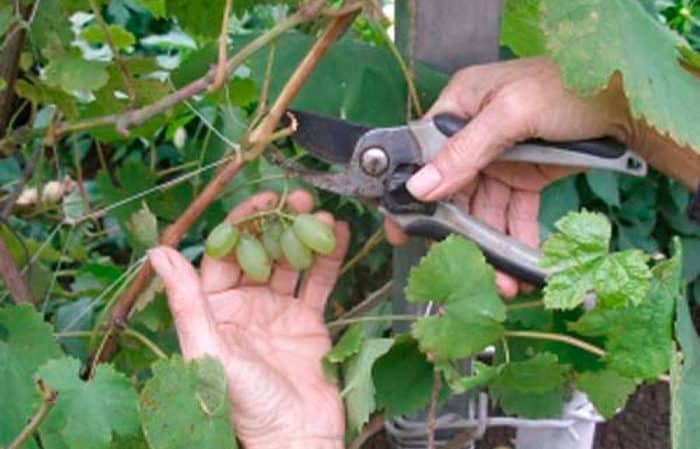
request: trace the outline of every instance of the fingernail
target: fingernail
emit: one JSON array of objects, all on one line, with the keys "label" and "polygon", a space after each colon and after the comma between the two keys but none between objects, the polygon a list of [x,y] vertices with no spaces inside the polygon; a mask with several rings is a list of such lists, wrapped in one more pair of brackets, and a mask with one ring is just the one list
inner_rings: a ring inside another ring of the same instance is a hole
[{"label": "fingernail", "polygon": [[406,184],[407,188],[412,195],[419,198],[424,197],[434,190],[442,181],[442,176],[438,170],[431,164],[425,166],[414,175],[409,180]]}]

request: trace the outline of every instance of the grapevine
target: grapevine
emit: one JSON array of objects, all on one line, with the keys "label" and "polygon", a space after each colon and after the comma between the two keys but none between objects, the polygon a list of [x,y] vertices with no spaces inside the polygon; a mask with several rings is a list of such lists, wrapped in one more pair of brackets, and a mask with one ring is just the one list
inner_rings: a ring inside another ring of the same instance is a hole
[{"label": "grapevine", "polygon": [[[0,4],[0,331],[0,448],[21,449],[171,447],[237,448],[236,416],[229,402],[228,368],[209,356],[184,360],[166,291],[149,262],[151,250],[165,246],[179,251],[201,273],[207,265],[229,270],[205,302],[231,304],[232,280],[257,292],[275,283],[277,271],[289,275],[295,303],[317,313],[315,336],[333,337],[318,369],[334,381],[345,406],[346,439],[355,449],[393,418],[427,410],[427,427],[433,431],[443,396],[484,391],[506,416],[556,419],[574,390],[583,391],[606,420],[623,411],[636,388],[661,381],[671,387],[673,449],[696,449],[700,408],[700,340],[691,318],[700,295],[700,229],[684,213],[697,175],[691,167],[665,165],[642,180],[597,170],[559,180],[542,192],[540,216],[543,266],[554,271],[543,288],[505,302],[496,292],[493,270],[473,243],[456,235],[433,244],[411,272],[402,296],[420,312],[393,312],[390,297],[401,296],[398,279],[392,279],[392,249],[384,240],[381,213],[353,199],[311,189],[316,208],[294,211],[287,192],[309,187],[260,156],[269,148],[312,168],[333,173],[338,167],[316,160],[286,139],[296,130],[279,124],[288,108],[335,116],[374,127],[403,125],[408,115],[427,112],[449,77],[404,55],[401,42],[393,40],[385,14],[372,1],[215,0],[207,3],[176,0],[24,0]],[[505,0],[501,44],[519,57],[548,55],[560,69],[565,86],[580,97],[596,94],[619,74],[633,114],[672,141],[700,149],[694,104],[700,104],[696,78],[700,65],[700,8],[692,2],[673,0],[655,12],[648,2],[606,1]],[[327,305],[301,300],[310,275],[332,265],[340,275]],[[231,211],[262,192],[274,192],[278,201],[231,219]],[[343,246],[339,223],[348,222],[351,236],[346,258],[338,261]],[[466,376],[457,366],[469,357],[473,370]],[[298,322],[272,316],[288,330]],[[611,36],[630,37],[621,48]],[[663,175],[679,170],[679,183]],[[262,309],[278,301],[279,291]]]}]

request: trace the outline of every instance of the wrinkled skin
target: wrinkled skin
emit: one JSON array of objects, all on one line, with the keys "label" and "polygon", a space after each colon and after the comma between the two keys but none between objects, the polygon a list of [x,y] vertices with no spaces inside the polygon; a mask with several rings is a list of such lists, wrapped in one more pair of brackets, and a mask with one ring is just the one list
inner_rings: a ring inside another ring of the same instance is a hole
[{"label": "wrinkled skin", "polygon": [[[300,274],[285,264],[276,266],[269,281],[263,285],[254,285],[242,275],[234,258],[217,260],[204,257],[200,275],[174,248],[160,247],[149,251],[149,259],[166,286],[170,310],[173,314],[183,357],[190,359],[207,354],[216,357],[223,365],[228,376],[231,408],[237,435],[247,449],[290,448],[341,448],[344,431],[344,413],[336,386],[325,380],[319,359],[331,348],[330,337],[323,320],[323,308],[334,285],[348,245],[349,233],[346,223],[335,222],[330,214],[320,213],[318,217],[334,228],[337,245],[335,251],[328,256],[317,257],[303,280],[298,297],[293,294]],[[274,193],[260,193],[237,207],[226,220],[232,221],[275,205],[277,198]],[[295,212],[310,212],[313,200],[306,191],[296,191],[289,196],[288,204]]]},{"label": "wrinkled skin", "polygon": [[[453,196],[457,205],[482,221],[532,247],[540,245],[537,220],[541,190],[550,183],[578,170],[552,165],[492,162],[504,151],[517,142],[536,137],[553,141],[561,141],[613,136],[625,142],[631,137],[633,127],[619,83],[615,78],[608,89],[589,99],[582,99],[562,87],[558,66],[544,58],[530,58],[469,67],[455,74],[428,113],[427,118],[446,111],[471,120],[468,126],[451,138],[433,162],[427,165],[409,180],[407,186],[413,195],[424,201],[435,201]],[[517,293],[519,285],[516,279],[497,272],[497,285],[502,296],[511,297]],[[408,239],[394,223],[386,222],[387,239],[398,246]]]},{"label": "wrinkled skin", "polygon": [[[165,284],[183,355],[188,359],[208,354],[220,359],[227,372],[232,410],[238,435],[246,449],[341,449],[344,430],[344,415],[337,388],[324,379],[319,360],[330,347],[330,339],[322,319],[323,307],[336,281],[350,236],[346,224],[336,222],[326,213],[319,217],[334,227],[338,247],[331,255],[317,258],[304,279],[298,297],[292,296],[299,274],[286,265],[277,265],[268,284],[254,285],[242,275],[234,259],[214,260],[204,257],[200,274],[175,250],[161,246],[149,252],[149,259]],[[410,181],[409,188],[415,196],[427,201],[453,196],[463,208],[489,224],[533,246],[538,246],[537,215],[541,188],[573,170],[559,167],[528,164],[492,163],[499,153],[514,143],[533,136],[556,141],[612,135],[624,141],[632,137],[626,107],[618,85],[614,80],[609,89],[586,101],[563,89],[556,66],[545,59],[526,59],[468,68],[456,74],[427,115],[449,111],[471,119],[470,125],[452,138],[439,156]],[[232,221],[273,205],[277,196],[262,192],[239,206],[226,218]],[[296,191],[287,199],[292,210],[306,213],[313,207],[310,194]],[[500,273],[497,280],[501,293],[510,297],[518,291],[517,281]],[[407,238],[393,223],[386,223],[387,238],[397,245]]]}]

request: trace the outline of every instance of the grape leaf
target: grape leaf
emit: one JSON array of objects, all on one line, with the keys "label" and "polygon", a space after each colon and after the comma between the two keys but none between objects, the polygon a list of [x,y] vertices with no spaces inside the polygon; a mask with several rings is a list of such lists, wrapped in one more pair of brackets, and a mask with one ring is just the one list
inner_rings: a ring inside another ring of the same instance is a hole
[{"label": "grape leaf", "polygon": [[[649,14],[639,2],[624,0],[573,0],[563,2],[559,0],[542,0],[540,25],[545,35],[548,51],[560,67],[563,80],[566,86],[575,89],[581,96],[590,96],[606,87],[612,74],[619,71],[624,83],[624,90],[632,115],[636,118],[644,118],[656,128],[681,144],[687,144],[696,150],[700,149],[700,136],[697,132],[700,110],[689,111],[687,104],[700,104],[700,91],[697,78],[679,64],[677,46],[685,44],[681,38]],[[649,59],[649,55],[653,55],[653,63]]]},{"label": "grape leaf", "polygon": [[132,214],[126,224],[127,229],[130,231],[136,241],[147,248],[153,246],[157,243],[159,235],[158,230],[158,225],[156,216],[152,213],[145,202],[142,202],[142,208]]},{"label": "grape leaf", "polygon": [[137,395],[129,380],[123,374],[116,372],[112,366],[103,364],[97,366],[93,377],[88,381],[81,380],[79,376],[81,365],[79,360],[68,357],[52,360],[40,367],[36,376],[43,380],[46,387],[58,393],[56,404],[40,427],[42,442],[46,449],[93,449],[106,448],[111,444],[113,432],[125,436],[137,433],[139,428]]},{"label": "grape leaf", "polygon": [[613,307],[628,304],[639,304],[644,298],[649,288],[649,280],[652,274],[646,263],[648,257],[640,250],[628,250],[608,255],[595,272],[593,281],[594,289],[602,306]]},{"label": "grape leaf", "polygon": [[364,338],[364,332],[361,324],[358,323],[353,325],[345,332],[341,338],[329,352],[325,355],[325,359],[332,363],[339,363],[345,360],[352,355],[356,354],[360,351],[362,342]]},{"label": "grape leaf", "polygon": [[201,3],[188,0],[166,0],[166,6],[168,15],[175,16],[180,26],[188,32],[190,32],[197,36],[212,38],[219,35],[221,28],[221,19],[223,14],[224,0],[212,0],[203,5]]},{"label": "grape leaf", "polygon": [[483,256],[474,243],[458,236],[453,235],[433,246],[417,267],[411,268],[406,293],[407,300],[414,303],[425,303],[431,301],[441,305],[443,309],[441,315],[422,318],[413,323],[412,332],[419,342],[421,350],[432,355],[437,362],[452,358],[463,358],[474,354],[500,338],[503,332],[501,322],[505,320],[505,307],[496,291],[493,268],[486,264]]},{"label": "grape leaf", "polygon": [[630,250],[608,255],[611,233],[610,222],[603,214],[585,211],[579,212],[571,212],[555,223],[556,232],[551,234],[542,247],[543,253],[542,266],[559,270],[547,277],[547,284],[544,289],[544,300],[546,308],[573,309],[582,302],[588,292],[595,291],[600,306],[607,307],[619,307],[629,304],[638,304],[644,297],[648,289],[651,273],[646,263],[647,257],[638,250]]},{"label": "grape leaf", "polygon": [[569,325],[570,329],[587,336],[605,336],[606,361],[609,367],[625,377],[654,380],[668,369],[671,357],[672,331],[672,323],[674,304],[680,289],[680,257],[677,253],[672,259],[663,262],[654,267],[649,290],[644,300],[639,305],[629,305],[624,308],[611,309],[597,308],[586,313],[577,321]]},{"label": "grape leaf", "polygon": [[135,0],[140,4],[150,11],[153,15],[153,16],[157,18],[161,18],[166,17],[166,0]]},{"label": "grape leaf", "polygon": [[700,408],[700,339],[694,326],[687,301],[683,298],[679,298],[677,307],[676,330],[676,336],[682,352],[674,351],[673,362],[671,366],[671,426],[673,449],[693,449],[697,447],[698,436],[700,432],[700,420],[697,419]]},{"label": "grape leaf", "polygon": [[140,408],[143,430],[150,447],[154,449],[188,448],[195,447],[205,449],[214,448],[221,449],[237,447],[232,428],[229,422],[229,405],[223,369],[218,362],[210,358],[196,359],[186,364],[180,356],[174,356],[170,359],[158,361],[152,366],[153,376],[145,385],[140,396]]},{"label": "grape leaf", "polygon": [[360,432],[371,414],[376,409],[375,396],[375,388],[372,378],[372,367],[376,360],[392,347],[393,339],[383,338],[367,339],[363,342],[358,354],[346,361],[343,368],[345,376],[345,386],[343,392],[347,410],[347,417],[349,429],[353,432]]},{"label": "grape leaf", "polygon": [[417,342],[408,336],[398,337],[390,350],[377,361],[372,368],[372,377],[376,390],[377,408],[384,409],[385,417],[392,417],[417,411],[426,405],[430,399],[433,382],[433,366],[418,349]]},{"label": "grape leaf", "polygon": [[624,407],[630,394],[634,392],[636,385],[635,380],[622,376],[615,371],[607,369],[602,371],[582,373],[577,380],[577,386],[582,392],[586,393],[589,399],[594,405],[599,413],[606,419],[610,419],[616,414],[617,410]]},{"label": "grape leaf", "polygon": [[[112,42],[117,49],[125,49],[135,44],[135,39],[134,35],[119,25],[111,24],[107,26],[108,33],[112,40]],[[81,37],[89,43],[92,44],[107,44],[107,39],[104,31],[99,25],[91,25],[84,28],[81,32]]]},{"label": "grape leaf", "polygon": [[509,47],[513,52],[522,57],[536,56],[545,53],[545,43],[543,35],[539,28],[539,12],[540,0],[505,0],[501,24],[501,43]]},{"label": "grape leaf", "polygon": [[608,170],[594,169],[586,172],[585,175],[586,180],[589,187],[595,195],[608,205],[620,207],[620,193],[618,183],[618,178],[617,174]]},{"label": "grape leaf", "polygon": [[[39,398],[32,378],[37,368],[50,359],[62,356],[61,352],[52,335],[52,329],[31,306],[0,307],[0,380],[0,430],[0,447],[8,444],[18,435],[34,412],[39,403]],[[35,448],[37,444],[31,439],[23,446],[27,448]]]},{"label": "grape leaf", "polygon": [[108,74],[105,69],[106,65],[104,62],[94,61],[88,61],[79,56],[73,55],[66,55],[50,62],[46,69],[45,75],[47,84],[53,87],[59,87],[68,93],[81,92],[89,92],[97,90],[106,84],[108,80]]},{"label": "grape leaf", "polygon": [[500,370],[499,375],[491,382],[490,392],[506,413],[534,418],[556,417],[560,415],[563,402],[563,386],[566,376],[570,370],[568,366],[560,364],[556,355],[549,353],[540,353],[527,360],[509,363]]}]

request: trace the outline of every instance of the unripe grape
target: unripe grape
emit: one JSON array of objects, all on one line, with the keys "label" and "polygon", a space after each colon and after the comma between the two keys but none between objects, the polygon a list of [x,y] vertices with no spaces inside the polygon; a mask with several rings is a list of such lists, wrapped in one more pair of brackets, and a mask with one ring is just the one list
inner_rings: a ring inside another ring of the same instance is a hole
[{"label": "unripe grape", "polygon": [[293,229],[298,238],[307,246],[318,253],[326,255],[331,253],[334,249],[336,245],[335,237],[332,228],[327,225],[311,214],[301,214],[296,216],[293,225]]},{"label": "unripe grape", "polygon": [[232,251],[239,239],[239,233],[236,227],[232,224],[224,222],[215,227],[208,236],[205,245],[205,253],[210,257],[217,259],[219,259],[225,256]]},{"label": "unripe grape", "polygon": [[247,276],[257,282],[264,282],[269,279],[271,272],[272,264],[270,259],[262,244],[258,239],[248,233],[242,235],[236,247],[236,257],[239,265]]},{"label": "unripe grape", "polygon": [[297,270],[303,270],[309,267],[312,261],[312,252],[297,236],[292,227],[288,227],[282,234],[280,241],[280,246],[287,261]]},{"label": "unripe grape", "polygon": [[270,257],[275,260],[280,260],[284,256],[280,245],[280,240],[283,230],[284,230],[282,226],[279,222],[273,222],[264,228],[262,236],[262,242],[265,249]]}]

